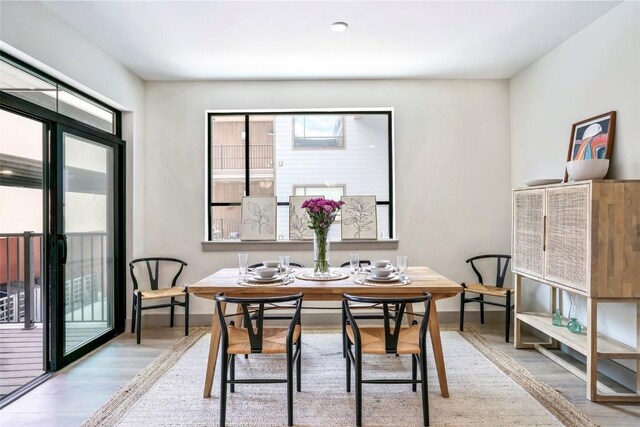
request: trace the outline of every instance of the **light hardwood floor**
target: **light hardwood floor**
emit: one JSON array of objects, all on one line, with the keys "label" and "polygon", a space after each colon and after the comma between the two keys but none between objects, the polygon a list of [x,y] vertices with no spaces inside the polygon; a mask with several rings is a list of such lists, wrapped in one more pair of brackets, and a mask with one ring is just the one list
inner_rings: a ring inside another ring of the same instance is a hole
[{"label": "light hardwood floor", "polygon": [[[183,335],[180,327],[172,329],[166,328],[144,328],[142,345],[136,346],[134,335],[127,332],[61,372],[45,383],[15,402],[0,410],[0,425],[16,427],[21,426],[78,426],[157,356]],[[640,426],[640,405],[607,405],[592,403],[586,399],[585,383],[534,350],[515,350],[512,343],[504,343],[503,324],[480,324],[471,324],[481,331],[485,337],[535,375],[560,392],[600,426]]]}]

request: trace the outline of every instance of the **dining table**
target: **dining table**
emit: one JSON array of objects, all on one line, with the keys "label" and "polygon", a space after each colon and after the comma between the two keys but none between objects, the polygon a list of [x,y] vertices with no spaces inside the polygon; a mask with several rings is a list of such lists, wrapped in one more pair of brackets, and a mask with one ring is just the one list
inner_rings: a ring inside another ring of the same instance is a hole
[{"label": "dining table", "polygon": [[[452,297],[462,292],[462,286],[427,267],[416,267],[407,268],[406,275],[408,280],[376,286],[366,286],[362,284],[362,274],[349,274],[349,269],[332,269],[332,272],[338,272],[344,278],[340,280],[308,280],[299,278],[305,274],[308,278],[313,269],[301,269],[294,273],[290,282],[283,286],[272,286],[262,284],[258,286],[246,286],[246,282],[242,281],[238,268],[224,268],[188,286],[188,292],[198,297],[214,300],[216,295],[221,293],[228,296],[252,297],[270,295],[286,295],[300,292],[304,293],[303,302],[314,301],[343,301],[342,293],[358,295],[393,296],[404,297],[421,295],[428,291],[432,296],[432,301],[428,323],[435,365],[442,397],[449,397],[444,356],[442,346],[436,301]],[[221,332],[217,305],[214,305],[209,352],[207,364],[203,397],[210,398],[219,349]],[[410,325],[414,315],[412,306],[407,305],[407,319]],[[221,302],[220,307],[225,315],[226,304]]]}]

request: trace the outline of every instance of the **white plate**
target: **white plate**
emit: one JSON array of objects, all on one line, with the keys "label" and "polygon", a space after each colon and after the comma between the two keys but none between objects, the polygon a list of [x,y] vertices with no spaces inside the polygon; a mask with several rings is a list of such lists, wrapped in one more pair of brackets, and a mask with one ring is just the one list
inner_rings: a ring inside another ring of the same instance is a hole
[{"label": "white plate", "polygon": [[531,179],[533,180],[528,180],[524,182],[528,186],[533,186],[546,185],[562,183],[563,179]]},{"label": "white plate", "polygon": [[371,281],[374,282],[390,282],[397,281],[401,278],[399,276],[395,274],[385,278],[377,278],[371,275],[367,276],[366,279]]},{"label": "white plate", "polygon": [[[385,267],[381,267],[384,268],[390,269],[393,271],[397,271],[397,267],[396,267],[391,264],[389,264]],[[367,266],[363,268],[365,271],[370,273],[372,268],[380,268],[378,267]]]},{"label": "white plate", "polygon": [[265,283],[274,282],[282,279],[284,277],[280,275],[277,275],[271,278],[262,278],[258,276],[248,277],[246,280],[249,282],[261,283]]}]

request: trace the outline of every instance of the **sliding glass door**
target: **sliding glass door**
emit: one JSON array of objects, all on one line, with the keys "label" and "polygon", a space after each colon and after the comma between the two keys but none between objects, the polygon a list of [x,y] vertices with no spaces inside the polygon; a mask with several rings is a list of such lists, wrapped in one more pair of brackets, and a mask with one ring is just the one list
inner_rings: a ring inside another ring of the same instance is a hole
[{"label": "sliding glass door", "polygon": [[83,344],[108,331],[113,327],[113,315],[114,303],[112,290],[114,285],[113,262],[113,217],[114,194],[113,183],[113,148],[90,139],[83,138],[68,132],[62,132],[63,169],[62,220],[64,240],[66,251],[63,255],[64,267],[61,272],[64,276],[64,308],[65,319],[64,328],[64,351],[66,355]]},{"label": "sliding glass door", "polygon": [[118,301],[123,282],[116,279],[121,274],[118,257],[121,249],[121,218],[118,214],[121,201],[119,176],[121,147],[117,142],[69,127],[58,125],[56,142],[57,189],[55,193],[57,269],[56,277],[57,315],[53,317],[58,320],[56,364],[65,364],[87,352],[112,336],[114,332],[122,329],[122,311]]}]

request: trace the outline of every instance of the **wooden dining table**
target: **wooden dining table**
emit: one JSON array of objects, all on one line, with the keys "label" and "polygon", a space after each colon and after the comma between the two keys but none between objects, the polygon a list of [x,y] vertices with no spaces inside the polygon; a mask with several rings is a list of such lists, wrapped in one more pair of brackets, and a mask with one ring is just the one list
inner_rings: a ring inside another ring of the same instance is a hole
[{"label": "wooden dining table", "polygon": [[[432,301],[453,297],[462,292],[462,286],[427,267],[410,267],[406,273],[411,283],[404,285],[400,284],[381,286],[365,286],[355,282],[356,276],[350,276],[344,280],[321,281],[303,280],[296,278],[294,282],[284,286],[246,286],[238,283],[240,276],[237,268],[224,268],[202,279],[188,287],[188,293],[207,299],[214,299],[216,294],[222,293],[228,296],[239,296],[254,297],[262,295],[286,295],[300,292],[304,294],[303,301],[342,301],[342,293],[360,295],[395,296],[400,297],[422,295],[425,291],[432,294]],[[441,394],[444,398],[449,396],[436,303],[431,305],[429,320],[429,330]],[[216,306],[214,306],[210,344],[203,397],[210,398],[220,343],[221,329]],[[413,318],[413,308],[407,306],[407,318],[410,325]],[[348,269],[334,269],[333,271],[348,274]],[[220,306],[224,314],[227,305],[221,302]],[[311,271],[303,269],[297,272]]]}]

